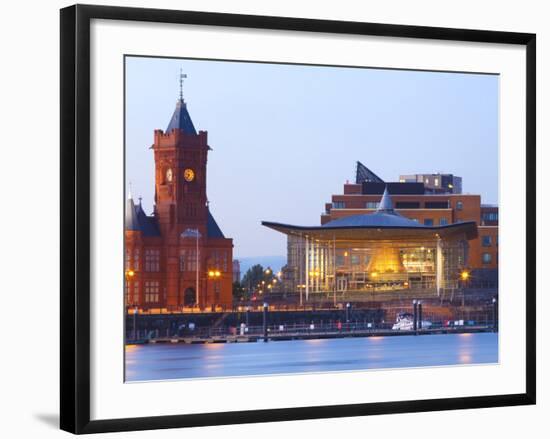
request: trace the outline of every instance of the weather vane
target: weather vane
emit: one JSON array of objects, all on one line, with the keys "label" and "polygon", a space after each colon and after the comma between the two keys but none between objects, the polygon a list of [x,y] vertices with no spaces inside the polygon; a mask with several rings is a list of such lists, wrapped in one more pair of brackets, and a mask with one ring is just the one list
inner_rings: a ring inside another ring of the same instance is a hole
[{"label": "weather vane", "polygon": [[183,82],[186,77],[187,79],[187,75],[183,73],[181,67],[180,70],[179,80],[180,84],[180,100],[183,100]]}]

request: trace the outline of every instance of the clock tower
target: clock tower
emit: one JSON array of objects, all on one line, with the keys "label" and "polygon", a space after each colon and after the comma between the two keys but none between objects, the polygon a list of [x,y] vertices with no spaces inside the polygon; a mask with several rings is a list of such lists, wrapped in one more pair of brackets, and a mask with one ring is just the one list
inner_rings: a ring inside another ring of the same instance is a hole
[{"label": "clock tower", "polygon": [[187,105],[181,97],[176,104],[176,108],[165,132],[159,129],[155,131],[153,148],[155,161],[155,202],[156,212],[163,233],[181,232],[189,228],[198,229],[202,233],[206,232],[207,214],[206,175],[207,165],[207,155],[210,148],[207,143],[207,132],[201,130],[197,133],[187,110]]},{"label": "clock tower", "polygon": [[165,274],[162,297],[167,309],[182,309],[188,307],[226,307],[231,305],[232,299],[231,271],[229,267],[232,261],[232,239],[226,239],[209,211],[206,187],[208,153],[210,149],[206,131],[196,131],[183,98],[180,79],[180,95],[169,123],[165,131],[155,129],[152,149],[154,153],[155,169],[155,184],[154,215],[162,238],[161,257],[161,266]]}]

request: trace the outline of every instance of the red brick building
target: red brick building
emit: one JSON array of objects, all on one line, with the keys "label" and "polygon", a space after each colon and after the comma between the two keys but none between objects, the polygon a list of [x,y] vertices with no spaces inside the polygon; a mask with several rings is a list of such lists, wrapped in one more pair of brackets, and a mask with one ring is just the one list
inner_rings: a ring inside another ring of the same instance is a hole
[{"label": "red brick building", "polygon": [[232,303],[232,239],[225,237],[211,213],[208,204],[206,181],[208,151],[212,150],[207,143],[207,131],[196,131],[184,101],[181,95],[166,131],[155,130],[153,149],[155,164],[155,188],[154,211],[150,216],[145,213],[140,202],[136,204],[130,194],[126,202],[125,219],[125,256],[126,300],[127,306],[155,312],[189,310],[193,308],[229,308]]},{"label": "red brick building", "polygon": [[[451,185],[440,185],[444,188],[437,191],[427,190],[426,174],[420,174],[422,178],[414,182],[401,176],[399,182],[389,183],[383,181],[358,161],[355,182],[344,184],[343,193],[332,195],[331,202],[325,204],[325,213],[320,216],[321,224],[352,215],[375,213],[384,189],[388,186],[396,212],[421,224],[431,226],[453,224],[458,222],[475,221],[478,227],[478,237],[469,243],[469,267],[475,271],[476,277],[482,284],[495,284],[498,280],[498,206],[494,206],[482,204],[480,194],[463,194],[461,189],[457,191],[457,178],[462,184],[462,178],[454,176]],[[433,174],[434,180],[444,181],[445,174]]]}]

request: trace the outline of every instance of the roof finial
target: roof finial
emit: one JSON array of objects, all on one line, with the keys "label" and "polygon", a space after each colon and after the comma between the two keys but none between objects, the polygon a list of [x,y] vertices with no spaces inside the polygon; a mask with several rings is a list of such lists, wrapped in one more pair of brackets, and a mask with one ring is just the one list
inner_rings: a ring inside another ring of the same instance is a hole
[{"label": "roof finial", "polygon": [[180,101],[183,101],[183,82],[186,77],[187,79],[187,75],[183,73],[182,69],[180,68],[179,82],[180,86],[180,93],[179,97]]},{"label": "roof finial", "polygon": [[389,193],[387,185],[385,185],[384,194],[383,192],[379,206],[377,210],[379,212],[390,213],[394,213],[393,205],[391,197]]}]

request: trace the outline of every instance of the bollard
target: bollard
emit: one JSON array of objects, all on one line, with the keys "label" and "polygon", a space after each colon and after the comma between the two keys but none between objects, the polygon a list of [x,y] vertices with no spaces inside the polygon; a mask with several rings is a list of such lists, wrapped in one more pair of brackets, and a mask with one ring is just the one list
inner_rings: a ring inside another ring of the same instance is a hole
[{"label": "bollard", "polygon": [[413,330],[415,331],[415,335],[416,335],[417,327],[417,317],[418,319],[417,310],[417,301],[415,298],[413,301]]},{"label": "bollard", "polygon": [[422,302],[420,301],[418,301],[418,329],[421,330],[422,330]]},{"label": "bollard", "polygon": [[495,297],[494,296],[492,300],[493,308],[493,331],[496,332],[498,331],[498,324],[497,320],[498,312],[498,306],[497,301]]},{"label": "bollard", "polygon": [[264,342],[267,342],[268,340],[267,321],[267,316],[268,304],[264,302],[263,307],[263,328]]},{"label": "bollard", "polygon": [[134,308],[133,321],[133,339],[134,341],[138,338],[136,336],[137,326],[137,316],[138,308],[136,307]]}]

